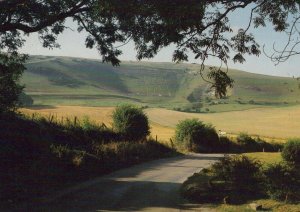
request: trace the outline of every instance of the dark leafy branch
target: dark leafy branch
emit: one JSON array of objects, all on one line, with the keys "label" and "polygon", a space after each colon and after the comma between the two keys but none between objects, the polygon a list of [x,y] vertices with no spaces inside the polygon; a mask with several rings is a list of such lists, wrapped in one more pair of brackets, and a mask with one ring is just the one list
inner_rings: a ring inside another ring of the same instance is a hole
[{"label": "dark leafy branch", "polygon": [[266,53],[265,48],[264,49],[264,54],[268,57],[277,65],[280,63],[285,62],[291,57],[300,54],[300,33],[299,29],[300,21],[300,16],[296,17],[294,17],[294,19],[290,28],[284,32],[286,33],[288,38],[286,42],[286,43],[282,49],[277,49],[275,42],[273,45],[273,53],[270,54]]},{"label": "dark leafy branch", "polygon": [[[280,51],[275,50],[271,57],[277,61],[284,61],[292,55],[298,54],[296,47],[299,43],[298,18],[291,27],[288,20],[299,17],[299,0],[287,0],[283,1],[275,0],[189,0],[185,1],[179,0],[166,0],[162,1],[152,0],[63,0],[59,1],[47,0],[0,0],[0,51],[17,52],[24,44],[23,36],[37,31],[43,46],[49,48],[59,47],[57,38],[67,27],[65,23],[67,18],[73,19],[77,24],[79,32],[84,31],[88,32],[85,42],[86,48],[97,48],[104,62],[110,62],[114,65],[119,65],[118,56],[123,53],[118,47],[130,41],[134,42],[137,53],[137,59],[150,58],[154,57],[159,50],[172,44],[177,47],[173,54],[173,62],[188,61],[190,52],[202,63],[200,73],[206,81],[211,82],[217,96],[224,96],[228,87],[231,87],[233,82],[221,67],[216,70],[207,70],[212,73],[204,77],[204,65],[207,58],[212,57],[218,58],[226,67],[229,60],[241,63],[245,61],[244,55],[260,55],[260,48],[253,35],[249,32],[252,27],[264,27],[267,23],[271,23],[276,31],[287,31],[290,27],[292,31],[288,32],[289,41],[287,47]],[[233,30],[228,17],[232,12],[249,8],[251,12],[248,24],[245,29]]]},{"label": "dark leafy branch", "polygon": [[5,54],[1,53],[0,56],[0,115],[5,112],[11,111],[15,110],[18,104],[18,98],[21,92],[22,92],[23,86],[19,85],[19,79],[24,70],[25,70],[24,63],[27,58],[27,56],[21,55],[19,55],[15,52],[11,54]]}]

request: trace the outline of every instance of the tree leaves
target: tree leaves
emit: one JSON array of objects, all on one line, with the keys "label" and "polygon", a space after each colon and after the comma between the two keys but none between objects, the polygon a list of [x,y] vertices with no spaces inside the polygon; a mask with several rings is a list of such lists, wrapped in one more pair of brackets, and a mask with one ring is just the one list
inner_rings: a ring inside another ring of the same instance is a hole
[{"label": "tree leaves", "polygon": [[207,76],[208,76],[209,79],[213,80],[213,83],[211,87],[212,88],[215,90],[215,95],[217,98],[221,98],[226,96],[228,87],[231,88],[233,87],[234,80],[229,77],[226,72],[223,71],[214,67],[210,67],[210,71]]},{"label": "tree leaves", "polygon": [[[159,50],[172,45],[176,46],[173,56],[173,62],[188,61],[190,53],[204,64],[207,58],[212,57],[219,59],[221,63],[226,65],[229,59],[241,63],[245,62],[245,54],[258,56],[261,52],[259,45],[252,34],[248,32],[252,23],[257,27],[264,27],[270,22],[273,26],[275,31],[285,31],[289,28],[288,17],[299,17],[299,0],[276,1],[272,0],[253,0],[237,1],[227,0],[223,1],[211,0],[200,1],[192,0],[183,1],[179,0],[166,0],[162,1],[152,0],[145,1],[129,0],[80,0],[63,0],[59,1],[47,0],[36,1],[32,0],[25,1],[21,0],[13,1],[0,1],[0,50],[16,51],[24,45],[25,41],[21,32],[27,35],[33,32],[38,32],[44,48],[58,48],[57,37],[66,29],[65,20],[70,17],[78,24],[77,32],[87,31],[88,35],[85,41],[86,48],[96,48],[102,57],[103,62],[109,62],[116,66],[121,62],[118,58],[122,52],[118,47],[132,40],[137,51],[137,59],[152,58],[157,54]],[[239,10],[243,10],[248,7],[252,10],[249,19],[249,23],[246,29],[239,29],[237,33],[232,29],[229,17],[230,13]],[[210,76],[217,84],[224,80],[226,85],[231,85],[230,80],[221,73],[213,72]],[[219,96],[224,95],[224,83],[217,88]],[[287,51],[283,53],[284,59],[290,56],[291,52]],[[279,54],[275,59],[279,58],[283,56]],[[296,55],[293,50],[292,55]]]},{"label": "tree leaves", "polygon": [[24,63],[27,58],[27,55],[20,55],[16,52],[12,52],[9,54],[0,52],[0,114],[6,112],[10,111],[14,111],[17,107],[19,102],[18,101],[19,96],[22,92],[23,86],[19,84],[19,80],[22,74],[25,69]]}]

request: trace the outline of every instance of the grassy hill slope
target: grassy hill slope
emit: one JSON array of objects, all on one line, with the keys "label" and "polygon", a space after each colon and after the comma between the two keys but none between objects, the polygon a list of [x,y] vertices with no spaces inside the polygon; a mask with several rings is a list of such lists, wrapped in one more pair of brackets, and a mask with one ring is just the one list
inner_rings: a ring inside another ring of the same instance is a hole
[{"label": "grassy hill slope", "polygon": [[210,90],[210,85],[204,82],[195,72],[199,70],[199,66],[195,64],[156,63],[144,62],[122,62],[120,67],[113,67],[109,64],[104,64],[96,60],[64,57],[40,56],[32,56],[26,65],[27,69],[23,76],[22,82],[26,84],[26,92],[34,98],[35,104],[42,105],[73,105],[96,106],[112,106],[124,102],[129,102],[138,104],[171,108],[176,108],[180,110],[192,110],[199,107],[199,101],[203,105],[201,111],[206,112],[213,112],[245,109],[266,106],[277,106],[294,105],[300,103],[300,90],[296,79],[280,77],[274,77],[244,72],[236,70],[230,70],[229,74],[235,81],[235,87],[229,91],[229,97],[225,99],[219,100],[215,99],[213,94]]}]

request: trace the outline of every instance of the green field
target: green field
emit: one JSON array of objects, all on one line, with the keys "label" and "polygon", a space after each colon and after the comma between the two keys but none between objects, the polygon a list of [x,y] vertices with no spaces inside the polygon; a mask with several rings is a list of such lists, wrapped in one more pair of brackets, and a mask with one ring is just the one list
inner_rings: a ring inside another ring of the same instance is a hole
[{"label": "green field", "polygon": [[109,64],[104,64],[99,61],[79,58],[40,56],[31,56],[26,65],[27,69],[23,76],[22,81],[26,86],[25,92],[33,97],[36,105],[68,105],[91,106],[114,106],[122,102],[131,103],[156,107],[163,107],[171,109],[176,108],[182,110],[193,110],[192,108],[199,108],[198,102],[202,102],[201,112],[215,112],[239,110],[244,110],[253,108],[270,107],[284,107],[292,105],[296,105],[300,103],[300,91],[297,80],[292,78],[276,77],[254,74],[236,70],[229,70],[229,75],[235,80],[235,87],[228,92],[228,98],[222,99],[216,99],[212,91],[210,91],[210,85],[204,82],[199,75],[195,74],[200,68],[197,64],[154,63],[148,62],[122,62],[120,67],[113,67]]},{"label": "green field", "polygon": [[260,152],[257,152],[253,153],[246,153],[242,154],[252,159],[258,160],[258,161],[262,162],[262,164],[267,166],[271,164],[274,164],[282,162],[282,158],[281,153]]}]

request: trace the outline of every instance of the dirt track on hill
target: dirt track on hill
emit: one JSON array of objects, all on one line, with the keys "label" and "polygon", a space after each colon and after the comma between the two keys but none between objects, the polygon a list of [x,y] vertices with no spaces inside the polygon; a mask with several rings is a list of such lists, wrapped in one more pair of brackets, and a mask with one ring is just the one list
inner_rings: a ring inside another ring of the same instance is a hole
[{"label": "dirt track on hill", "polygon": [[[223,155],[217,154],[193,154],[189,155],[158,160],[142,164],[125,169],[117,171],[113,173],[81,184],[69,189],[65,190],[46,200],[39,206],[34,208],[34,211],[124,211],[213,211],[213,209],[203,208],[203,206],[188,204],[179,196],[179,190],[181,183],[194,173],[199,171],[203,168],[207,167]],[[23,208],[25,212],[30,208]],[[29,211],[33,211],[32,206]]]}]

